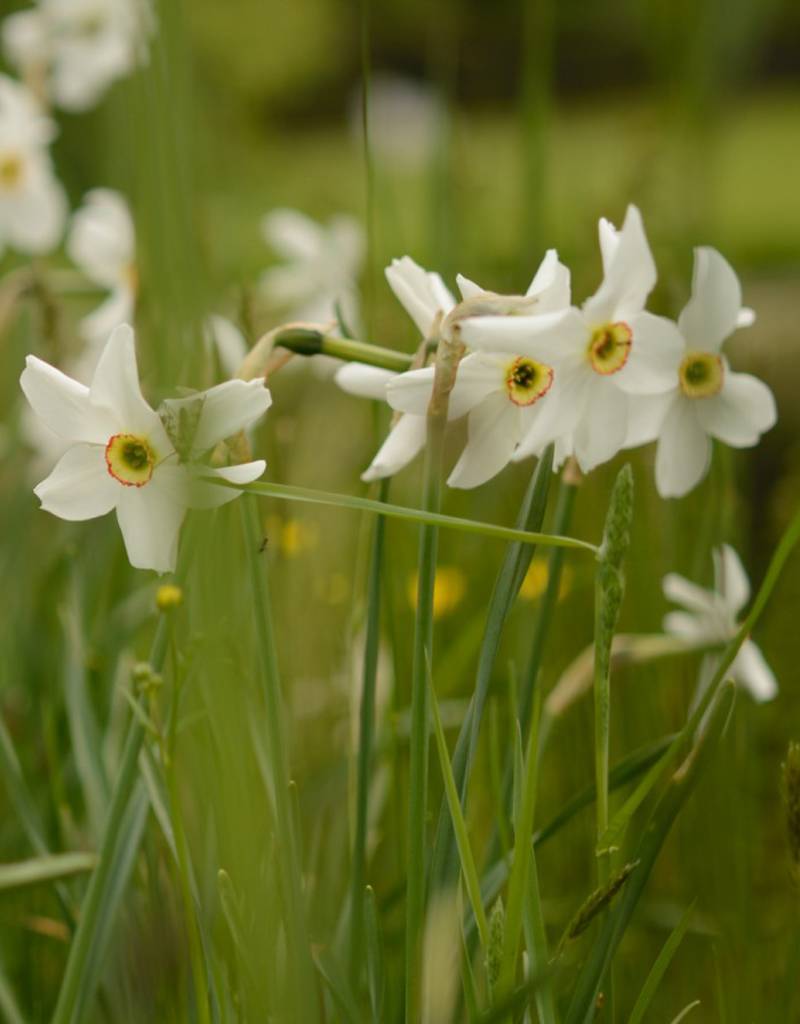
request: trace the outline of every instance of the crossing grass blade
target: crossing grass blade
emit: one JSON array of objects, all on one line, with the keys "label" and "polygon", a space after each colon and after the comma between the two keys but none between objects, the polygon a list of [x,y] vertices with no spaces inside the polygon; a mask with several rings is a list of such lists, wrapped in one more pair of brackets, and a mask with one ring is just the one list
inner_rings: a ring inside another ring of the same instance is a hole
[{"label": "crossing grass blade", "polygon": [[641,1024],[659,985],[689,927],[694,909],[694,902],[684,912],[680,920],[670,935],[662,948],[647,977],[629,1018],[628,1024]]},{"label": "crossing grass blade", "polygon": [[51,854],[15,863],[0,864],[0,891],[8,891],[34,885],[56,881],[91,871],[97,863],[96,854],[83,852],[68,852],[70,853]]}]

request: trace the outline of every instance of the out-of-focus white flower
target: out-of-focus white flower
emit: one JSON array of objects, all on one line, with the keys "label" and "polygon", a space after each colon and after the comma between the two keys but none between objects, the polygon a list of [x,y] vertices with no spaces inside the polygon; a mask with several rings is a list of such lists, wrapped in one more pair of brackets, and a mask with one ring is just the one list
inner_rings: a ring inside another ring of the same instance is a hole
[{"label": "out-of-focus white flower", "polygon": [[[438,140],[441,136],[444,113],[443,105],[438,95],[427,85],[404,76],[393,74],[377,74],[371,78],[369,91],[368,124],[370,149],[392,170],[411,171],[422,169],[429,165]],[[351,106],[350,123],[353,136],[362,143],[363,117],[362,96],[359,92]]]},{"label": "out-of-focus white flower", "polygon": [[167,403],[162,417],[147,404],[140,390],[133,332],[127,324],[116,328],[100,358],[89,388],[34,356],[28,356],[20,384],[30,404],[47,428],[70,444],[51,474],[34,489],[44,509],[66,520],[88,520],[115,510],[131,565],[164,573],[175,568],[178,534],[188,507],[212,508],[232,500],[240,492],[203,482],[201,475],[214,475],[239,485],[260,477],[266,465],[262,460],[218,469],[202,464],[199,460],[222,439],[235,435],[263,415],[272,400],[262,381],[229,381],[196,395]]},{"label": "out-of-focus white flower", "polygon": [[115,327],[132,321],[138,283],[135,259],[135,231],[128,203],[120,193],[109,189],[99,188],[86,193],[82,206],[73,216],[67,242],[68,255],[90,280],[110,293],[105,301],[81,321],[80,331],[88,347],[84,356],[90,377],[102,349]]},{"label": "out-of-focus white flower", "polygon": [[[361,327],[357,281],[363,261],[365,243],[363,230],[357,220],[347,215],[337,215],[323,226],[297,210],[282,208],[269,212],[262,221],[262,233],[268,245],[280,259],[280,263],[265,270],[260,278],[260,288],[265,299],[285,320],[330,325],[333,332],[337,331],[337,308],[349,330],[357,337],[361,332]],[[325,356],[315,356],[310,359],[312,365],[329,369],[339,365],[338,361]],[[301,360],[294,360],[289,365],[302,365]]]},{"label": "out-of-focus white flower", "polygon": [[709,247],[698,247],[695,252],[692,294],[678,321],[683,346],[673,365],[671,385],[667,392],[637,403],[630,425],[627,443],[632,446],[657,439],[656,484],[662,497],[680,497],[689,492],[706,474],[710,463],[712,437],[736,448],[752,447],[776,422],[777,414],[774,398],[769,387],[752,375],[732,372],[721,348],[724,341],[739,327],[750,325],[754,319],[753,311],[742,306],[740,282],[733,269],[717,251]]},{"label": "out-of-focus white flower", "polygon": [[230,320],[218,314],[210,314],[205,320],[204,334],[207,346],[215,352],[225,379],[234,378],[242,365],[249,349],[248,345],[244,336],[237,326]]},{"label": "out-of-focus white flower", "polygon": [[[468,442],[447,482],[451,487],[470,488],[482,484],[500,472],[511,458],[518,444],[533,434],[541,417],[545,419],[545,437],[550,430],[558,437],[565,431],[558,429],[559,418],[565,415],[560,389],[560,373],[557,360],[552,365],[530,355],[519,355],[509,352],[476,352],[463,359],[459,365],[448,408],[448,418],[455,419],[468,413]],[[559,262],[555,250],[550,250],[546,255],[525,297],[532,308],[541,310],[543,315],[555,308],[562,308],[569,304],[569,271]],[[428,367],[399,375],[386,386],[388,402],[396,409],[419,418],[424,416],[432,393],[434,370]],[[458,281],[466,304],[474,308],[491,303],[504,307],[514,298],[488,294],[462,276]]]},{"label": "out-of-focus white flower", "polygon": [[[682,606],[685,610],[669,612],[664,619],[665,632],[696,644],[726,644],[738,630],[737,618],[750,598],[750,584],[737,553],[728,545],[723,545],[713,553],[715,573],[714,590],[707,590],[674,573],[665,576],[662,588],[667,599]],[[746,688],[757,701],[768,701],[777,694],[778,688],[775,677],[757,645],[749,639],[743,644],[729,671],[730,676],[738,683]]]},{"label": "out-of-focus white flower", "polygon": [[46,252],[57,245],[63,230],[67,207],[64,191],[54,174],[47,146],[55,135],[55,125],[42,111],[33,95],[28,89],[4,75],[0,75],[0,253],[7,246],[25,252],[35,254]]},{"label": "out-of-focus white flower", "polygon": [[6,19],[3,26],[3,44],[8,58],[21,74],[31,81],[43,82],[47,97],[54,105],[70,111],[83,111],[93,106],[113,82],[130,73],[143,56],[145,40],[150,27],[151,13],[148,0],[40,0],[34,9],[17,13]]},{"label": "out-of-focus white flower", "polygon": [[674,368],[682,343],[675,323],[644,311],[645,303],[656,281],[656,270],[638,209],[629,205],[623,227],[618,231],[604,218],[598,225],[604,275],[600,288],[581,308],[546,313],[534,309],[530,315],[477,316],[463,320],[460,329],[463,342],[476,349],[518,353],[558,365],[561,391],[558,414],[550,430],[541,429],[533,434],[530,443],[523,443],[519,456],[534,453],[550,441],[561,440],[562,451],[572,451],[584,473],[613,457],[624,444],[628,433],[629,395],[656,394],[670,390],[674,381]]}]

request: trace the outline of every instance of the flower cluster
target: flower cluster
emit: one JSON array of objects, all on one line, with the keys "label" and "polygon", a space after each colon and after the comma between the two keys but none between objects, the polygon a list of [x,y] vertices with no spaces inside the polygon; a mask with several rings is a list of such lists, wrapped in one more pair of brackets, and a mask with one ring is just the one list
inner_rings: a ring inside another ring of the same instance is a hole
[{"label": "flower cluster", "polygon": [[[452,487],[473,488],[491,479],[509,462],[540,454],[549,443],[555,446],[556,466],[572,455],[584,473],[609,460],[621,450],[657,440],[656,483],[662,497],[679,497],[689,492],[708,472],[712,437],[734,447],[752,447],[776,420],[775,402],[768,387],[751,375],[733,372],[720,347],[736,329],[753,323],[754,313],[743,307],[738,277],[722,256],[712,248],[697,248],[691,298],[676,322],[645,310],[656,280],[656,269],[638,209],[631,205],[619,231],[605,219],[598,225],[604,280],[580,308],[571,305],[570,274],[553,249],[548,251],[525,296],[497,295],[459,276],[461,300],[458,304],[439,276],[425,271],[407,257],[393,262],[386,272],[389,284],[425,338],[456,335],[470,351],[460,364],[449,407],[450,419],[467,416],[468,441],[448,480]],[[424,444],[426,412],[434,382],[431,365],[397,375],[364,366],[350,365],[339,370],[338,383],[350,393],[383,398],[399,413],[388,437],[363,477],[368,480],[391,475],[410,462]]]}]

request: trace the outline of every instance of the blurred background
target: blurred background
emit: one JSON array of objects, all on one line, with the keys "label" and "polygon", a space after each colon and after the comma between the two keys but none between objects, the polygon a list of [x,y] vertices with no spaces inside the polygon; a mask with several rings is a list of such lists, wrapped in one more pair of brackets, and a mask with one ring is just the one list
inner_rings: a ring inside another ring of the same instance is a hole
[{"label": "blurred background", "polygon": [[[641,208],[660,274],[650,308],[675,317],[688,297],[693,245],[713,244],[735,265],[758,320],[729,344],[731,362],[767,381],[777,396],[780,422],[751,452],[717,451],[709,478],[684,501],[661,501],[654,489],[652,448],[619,457],[584,481],[572,533],[599,540],[612,479],[626,457],[634,461],[637,506],[622,631],[657,632],[667,608],[659,582],[668,570],[711,584],[711,547],[724,540],[736,546],[755,586],[800,497],[798,296],[800,285],[800,7],[792,0],[509,0],[367,1],[163,0],[147,68],[118,84],[91,114],[62,115],[53,158],[74,206],[98,184],[121,189],[134,207],[140,268],[139,345],[149,393],[204,380],[199,324],[209,311],[229,315],[250,342],[289,314],[259,291],[260,275],[281,258],[265,241],[260,222],[270,210],[289,206],[323,222],[345,212],[360,221],[367,239],[359,284],[364,337],[412,352],[417,333],[387,288],[382,271],[392,257],[408,254],[454,284],[457,271],[498,292],[525,290],[546,247],[555,246],[573,273],[574,299],[591,294],[600,278],[597,219],[621,222],[629,201]],[[760,707],[742,692],[723,752],[669,841],[618,962],[619,1007],[628,1011],[649,966],[686,904],[696,900],[694,923],[653,1006],[653,1020],[669,1020],[696,997],[695,1021],[800,1021],[800,895],[792,883],[779,794],[780,765],[790,739],[800,739],[800,555],[795,553],[755,637],[780,681],[779,698]],[[93,845],[63,684],[71,665],[84,673],[111,766],[120,742],[123,667],[142,652],[155,583],[127,567],[114,523],[66,524],[36,512],[27,452],[14,423],[20,408],[17,380],[26,351],[47,355],[92,305],[86,298],[51,296],[14,313],[4,331],[0,394],[6,427],[0,477],[0,706],[54,850]],[[293,722],[291,744],[308,852],[314,938],[330,943],[345,888],[353,742],[370,523],[354,513],[264,502],[282,670]],[[209,517],[182,635],[191,656],[177,655],[187,709],[178,761],[189,840],[210,931],[230,956],[216,897],[216,870],[225,866],[247,905],[253,963],[268,949],[269,893],[262,890],[264,838],[257,828],[260,785],[247,701],[250,604],[241,584],[237,511]],[[275,403],[257,437],[271,480],[366,494],[358,479],[384,434],[384,413],[341,393],[324,373],[286,368],[270,382]],[[401,922],[396,895],[402,875],[402,757],[406,737],[416,531],[391,523],[382,668],[381,755],[376,766],[370,879],[383,903],[386,949],[399,956]],[[115,936],[97,1021],[185,1020],[188,967],[180,913],[153,828]],[[485,611],[503,548],[477,538],[442,535],[434,678],[449,724],[457,726],[472,688]],[[53,894],[40,889],[0,899],[0,954],[31,1020],[45,1020],[63,967],[64,937],[53,925]],[[612,760],[682,725],[696,681],[696,657],[620,671],[613,680]],[[553,941],[593,883],[592,816],[588,811],[540,851],[540,881]],[[542,767],[541,822],[592,778],[592,713],[585,700],[554,727]],[[547,691],[591,639],[593,580],[589,561],[570,557],[542,678]],[[447,492],[445,512],[511,524],[533,468],[523,463],[470,493]],[[493,700],[501,731],[511,663],[524,661],[547,567],[537,557],[506,633]],[[493,810],[484,749],[469,804],[477,855],[483,858]],[[0,815],[0,856],[5,862],[28,855],[18,821],[7,801]],[[417,462],[392,483],[391,500],[417,506],[421,497]],[[365,80],[369,90],[368,146],[361,114]],[[441,795],[438,771],[432,771],[433,808]],[[262,978],[241,981],[259,996]]]}]

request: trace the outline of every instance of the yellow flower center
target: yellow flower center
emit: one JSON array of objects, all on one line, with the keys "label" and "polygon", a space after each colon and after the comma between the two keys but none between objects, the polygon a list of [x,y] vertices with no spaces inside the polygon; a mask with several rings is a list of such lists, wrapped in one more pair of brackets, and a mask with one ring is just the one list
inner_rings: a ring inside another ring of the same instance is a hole
[{"label": "yellow flower center", "polygon": [[21,158],[15,154],[8,154],[0,155],[0,189],[7,190],[12,190],[20,184],[23,172],[23,163]]},{"label": "yellow flower center", "polygon": [[111,437],[105,448],[105,458],[109,474],[125,486],[141,487],[150,481],[156,464],[156,456],[147,439],[133,434],[118,434]]},{"label": "yellow flower center", "polygon": [[550,388],[553,382],[553,368],[525,357],[519,357],[506,367],[505,386],[509,399],[518,406],[530,406],[545,394]]},{"label": "yellow flower center", "polygon": [[679,368],[679,381],[682,392],[689,398],[700,398],[711,397],[719,392],[723,384],[724,372],[721,358],[715,354],[700,352],[689,352],[684,358]]},{"label": "yellow flower center", "polygon": [[626,363],[630,354],[633,336],[630,326],[622,321],[602,325],[593,330],[587,351],[587,355],[593,370],[597,373],[603,375],[608,375],[618,372]]}]

